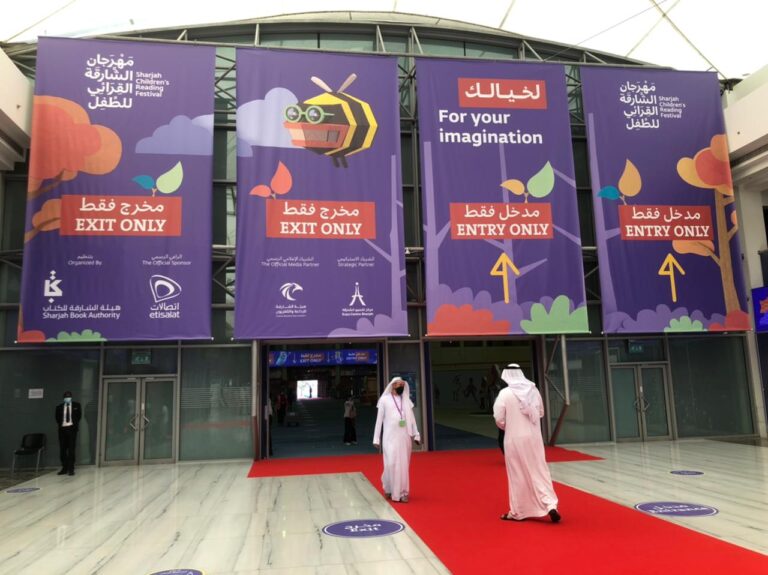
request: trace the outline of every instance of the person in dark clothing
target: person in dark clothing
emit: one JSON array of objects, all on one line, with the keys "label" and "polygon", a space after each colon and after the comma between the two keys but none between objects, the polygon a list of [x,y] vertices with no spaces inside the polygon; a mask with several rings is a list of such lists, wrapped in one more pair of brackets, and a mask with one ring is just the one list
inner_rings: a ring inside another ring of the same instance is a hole
[{"label": "person in dark clothing", "polygon": [[55,407],[55,417],[57,424],[62,468],[57,475],[74,475],[76,439],[79,428],[79,423],[82,416],[82,411],[80,403],[72,401],[72,392],[66,391],[63,395],[63,402]]},{"label": "person in dark clothing", "polygon": [[344,432],[343,441],[346,445],[357,444],[356,427],[356,407],[354,397],[350,396],[345,402],[344,407]]}]

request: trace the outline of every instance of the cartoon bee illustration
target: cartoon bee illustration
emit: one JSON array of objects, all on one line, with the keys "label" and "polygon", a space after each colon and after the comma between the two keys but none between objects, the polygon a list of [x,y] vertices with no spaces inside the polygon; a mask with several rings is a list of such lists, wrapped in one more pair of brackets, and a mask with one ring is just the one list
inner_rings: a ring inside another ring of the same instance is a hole
[{"label": "cartoon bee illustration", "polygon": [[337,91],[333,91],[323,80],[313,76],[310,80],[325,91],[301,103],[288,106],[284,112],[284,126],[289,130],[293,144],[332,158],[334,166],[348,167],[346,157],[371,147],[378,127],[376,119],[369,104],[344,92],[358,78],[353,72],[343,83]]}]

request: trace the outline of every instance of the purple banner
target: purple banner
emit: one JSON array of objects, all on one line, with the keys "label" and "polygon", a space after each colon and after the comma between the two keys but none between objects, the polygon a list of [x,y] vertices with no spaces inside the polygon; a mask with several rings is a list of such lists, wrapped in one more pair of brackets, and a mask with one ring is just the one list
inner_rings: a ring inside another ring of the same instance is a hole
[{"label": "purple banner", "polygon": [[211,282],[210,277],[214,48],[161,44],[40,38],[32,128],[21,307],[18,338],[19,342],[194,339],[210,337]]},{"label": "purple banner", "polygon": [[235,337],[242,338],[377,337],[407,335],[400,154],[399,107],[396,58],[240,49],[237,53],[238,88],[237,137],[238,154],[237,295],[235,315]]},{"label": "purple banner", "polygon": [[634,69],[582,68],[583,99],[588,132],[604,327],[606,333],[716,332],[748,330],[750,326],[746,308],[738,243],[738,229],[718,81],[714,73]]},{"label": "purple banner", "polygon": [[582,259],[564,67],[551,65],[418,59],[417,66],[420,129],[422,145],[422,175],[428,326],[428,336],[575,333],[588,331]]},{"label": "purple banner", "polygon": [[752,295],[753,309],[755,321],[755,331],[761,333],[768,332],[768,287],[752,288]]}]

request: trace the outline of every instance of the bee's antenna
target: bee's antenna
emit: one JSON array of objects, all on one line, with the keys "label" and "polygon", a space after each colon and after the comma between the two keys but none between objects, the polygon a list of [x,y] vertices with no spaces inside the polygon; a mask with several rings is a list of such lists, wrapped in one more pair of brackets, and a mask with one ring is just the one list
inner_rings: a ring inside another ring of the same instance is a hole
[{"label": "bee's antenna", "polygon": [[323,80],[317,77],[313,76],[312,75],[311,80],[311,81],[317,85],[322,89],[327,92],[332,93],[333,91]]},{"label": "bee's antenna", "polygon": [[347,88],[356,80],[357,76],[355,73],[351,73],[348,77],[340,87],[339,86],[338,92],[342,92]]}]

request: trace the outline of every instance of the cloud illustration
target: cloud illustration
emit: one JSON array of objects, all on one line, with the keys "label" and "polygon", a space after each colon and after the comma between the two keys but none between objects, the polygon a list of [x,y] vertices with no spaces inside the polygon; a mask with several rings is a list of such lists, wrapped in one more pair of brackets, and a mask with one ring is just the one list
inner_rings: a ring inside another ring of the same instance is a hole
[{"label": "cloud illustration", "polygon": [[169,124],[163,125],[154,130],[152,136],[141,139],[136,145],[136,153],[145,154],[159,154],[209,156],[213,155],[213,114],[190,118],[184,115],[179,115],[173,118]]},{"label": "cloud illustration", "polygon": [[284,111],[287,106],[298,102],[296,96],[288,89],[278,87],[270,90],[262,100],[252,100],[240,106],[237,110],[238,140],[237,144],[238,156],[243,157],[250,157],[253,153],[251,147],[256,146],[287,148],[294,148],[289,133],[283,126],[284,116]]},{"label": "cloud illustration", "polygon": [[357,321],[355,328],[338,328],[331,331],[327,337],[335,337],[356,336],[361,337],[370,336],[393,335],[393,336],[402,335],[402,327],[407,324],[407,313],[397,311],[394,318],[384,314],[377,314],[372,322],[367,318],[362,318]]}]

